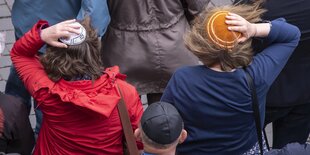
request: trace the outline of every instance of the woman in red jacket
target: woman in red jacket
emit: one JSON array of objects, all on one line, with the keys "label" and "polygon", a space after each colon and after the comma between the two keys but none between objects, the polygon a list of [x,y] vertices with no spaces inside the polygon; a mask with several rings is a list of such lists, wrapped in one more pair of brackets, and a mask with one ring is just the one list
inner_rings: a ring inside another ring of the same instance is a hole
[{"label": "woman in red jacket", "polygon": [[[121,97],[117,88],[119,87],[122,94],[128,110],[133,129],[136,129],[143,111],[139,96],[135,88],[124,81],[125,75],[120,74],[117,66],[102,70],[102,66],[99,47],[100,43],[97,38],[96,32],[90,26],[88,18],[82,24],[85,29],[73,20],[65,21],[50,27],[46,21],[40,21],[27,33],[14,44],[11,53],[11,59],[27,89],[38,103],[38,105],[43,112],[44,118],[35,149],[33,154],[56,155],[74,155],[97,154],[118,155],[123,153],[122,144],[123,134],[118,112],[116,105],[117,105]],[[40,58],[37,56],[37,52],[45,43],[49,44],[45,55]],[[62,39],[64,43],[57,41]],[[138,147],[141,148],[140,142]]]}]

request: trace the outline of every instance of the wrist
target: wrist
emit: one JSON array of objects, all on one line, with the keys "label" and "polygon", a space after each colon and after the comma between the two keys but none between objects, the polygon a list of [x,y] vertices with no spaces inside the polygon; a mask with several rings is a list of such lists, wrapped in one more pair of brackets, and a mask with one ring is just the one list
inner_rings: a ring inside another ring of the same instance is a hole
[{"label": "wrist", "polygon": [[252,24],[252,30],[253,32],[251,37],[256,37],[257,33],[257,28],[256,24]]},{"label": "wrist", "polygon": [[38,27],[38,32],[41,40],[45,42],[45,39],[44,41],[45,37],[45,34],[44,29],[48,28],[49,26],[50,25],[46,22],[47,23],[44,23]]}]

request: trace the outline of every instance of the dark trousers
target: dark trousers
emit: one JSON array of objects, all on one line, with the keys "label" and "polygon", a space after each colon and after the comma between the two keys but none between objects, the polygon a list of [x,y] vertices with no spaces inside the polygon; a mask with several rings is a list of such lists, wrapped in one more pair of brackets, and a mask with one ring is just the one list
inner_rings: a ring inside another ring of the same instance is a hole
[{"label": "dark trousers", "polygon": [[285,146],[286,144],[296,142],[301,143],[305,143],[309,135],[310,129],[310,103],[306,104],[303,104],[290,107],[266,107],[266,113],[265,124],[273,123],[273,148],[278,149],[279,149]]},{"label": "dark trousers", "polygon": [[[19,98],[23,101],[22,102],[27,108],[28,115],[30,114],[31,104],[31,96],[26,88],[25,88],[24,84],[19,77],[15,68],[12,66],[10,70],[10,72],[7,83],[6,82],[5,94],[8,94]],[[43,114],[42,113],[38,108],[35,108],[36,122],[35,133],[38,134],[41,126]],[[36,103],[33,104],[36,106]]]}]

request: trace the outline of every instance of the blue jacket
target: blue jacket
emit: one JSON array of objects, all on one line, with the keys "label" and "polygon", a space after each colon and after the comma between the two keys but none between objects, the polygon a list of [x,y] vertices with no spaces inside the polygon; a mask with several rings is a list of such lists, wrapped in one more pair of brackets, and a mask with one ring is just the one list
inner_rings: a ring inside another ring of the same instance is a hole
[{"label": "blue jacket", "polygon": [[[242,154],[254,146],[257,141],[256,129],[253,115],[251,93],[248,86],[244,70],[245,69],[239,68],[232,72],[217,72],[203,65],[199,66],[191,66],[180,68],[176,71],[170,80],[163,94],[161,100],[172,104],[178,109],[184,121],[184,126],[188,133],[188,136],[184,143],[178,145],[177,152],[181,154],[192,155],[233,155]],[[293,52],[298,43],[300,35],[298,28],[284,22],[283,19],[273,20],[270,34],[262,40],[269,44],[268,48],[255,56],[250,64],[246,69],[253,78],[255,84],[260,111],[261,120],[264,120],[266,96],[270,86],[276,78]]]},{"label": "blue jacket", "polygon": [[16,39],[17,39],[24,35],[38,20],[43,19],[48,21],[50,25],[52,25],[62,21],[75,18],[79,20],[83,19],[88,14],[91,18],[93,26],[97,29],[99,37],[103,35],[110,21],[110,18],[106,0],[16,0],[13,5],[12,12],[12,21],[14,26]]}]

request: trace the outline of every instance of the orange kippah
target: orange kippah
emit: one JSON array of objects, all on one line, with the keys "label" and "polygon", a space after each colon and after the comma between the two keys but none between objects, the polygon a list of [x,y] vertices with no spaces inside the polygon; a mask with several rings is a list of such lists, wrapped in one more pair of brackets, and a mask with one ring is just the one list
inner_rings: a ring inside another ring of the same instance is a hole
[{"label": "orange kippah", "polygon": [[236,40],[241,37],[241,33],[228,30],[228,25],[225,23],[226,17],[227,16],[229,12],[227,11],[217,11],[219,12],[215,12],[209,19],[207,23],[205,28],[208,35],[208,36],[212,42],[221,47],[230,49],[234,47]]}]

